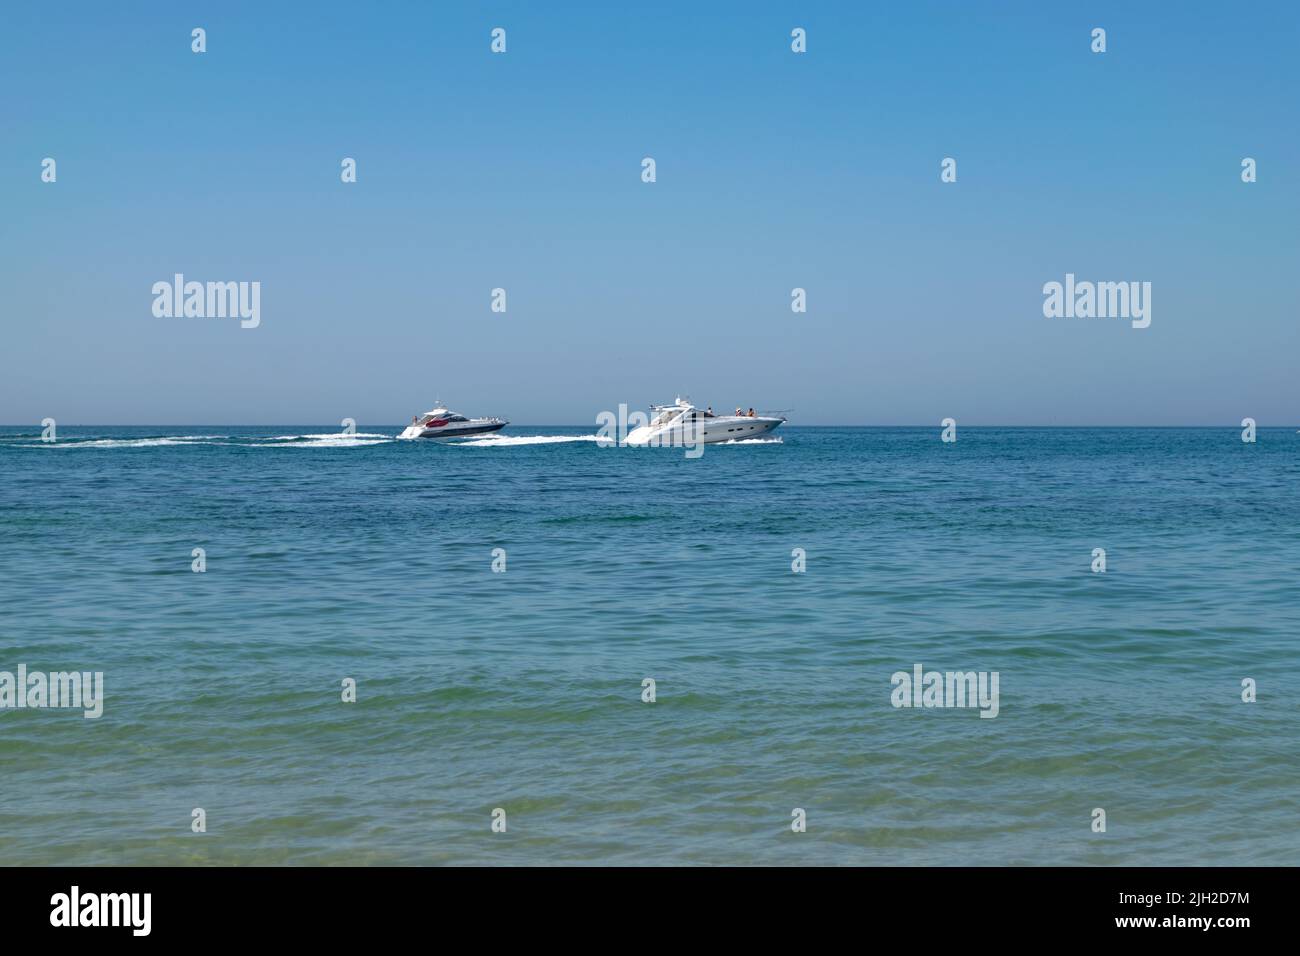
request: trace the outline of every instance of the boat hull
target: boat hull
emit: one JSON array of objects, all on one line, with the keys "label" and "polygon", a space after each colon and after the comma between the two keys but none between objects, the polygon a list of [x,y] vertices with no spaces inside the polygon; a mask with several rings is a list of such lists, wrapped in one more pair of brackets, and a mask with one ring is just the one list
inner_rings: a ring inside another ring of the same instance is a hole
[{"label": "boat hull", "polygon": [[472,422],[460,423],[454,426],[446,426],[434,428],[425,428],[419,425],[408,426],[398,437],[402,439],[444,439],[461,438],[485,434],[497,431],[509,423],[505,421],[492,421],[490,422]]},{"label": "boat hull", "polygon": [[657,427],[652,425],[642,426],[630,432],[624,443],[631,446],[665,445],[677,447],[699,443],[709,444],[752,439],[766,435],[783,423],[786,419],[769,417],[719,416],[689,423],[675,423]]}]

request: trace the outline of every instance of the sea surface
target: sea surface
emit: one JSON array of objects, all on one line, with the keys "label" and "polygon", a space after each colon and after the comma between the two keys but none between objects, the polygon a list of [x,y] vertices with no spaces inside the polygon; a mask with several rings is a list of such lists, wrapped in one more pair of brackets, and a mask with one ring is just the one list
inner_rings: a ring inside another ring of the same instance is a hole
[{"label": "sea surface", "polygon": [[[508,428],[505,436],[453,444],[392,441],[401,425],[360,427],[294,426],[60,428],[52,445],[32,426],[0,429],[0,671],[103,671],[105,700],[98,720],[71,709],[0,709],[0,864],[764,864],[975,865],[1300,864],[1300,434],[1266,427],[1247,445],[1237,429],[962,429],[949,445],[936,428],[780,428],[772,440],[709,448],[696,460],[677,449],[600,448],[592,427]],[[894,708],[892,674],[927,670],[998,672],[1000,708]],[[205,810],[206,833],[191,832],[194,809]],[[346,678],[356,680],[356,703],[341,700]],[[796,807],[806,812],[806,833],[791,830]],[[205,549],[206,571],[192,571],[194,548]],[[1105,549],[1106,572],[1093,573],[1095,548]],[[1106,832],[1093,832],[1094,809],[1106,811]],[[1257,701],[1243,702],[1244,679],[1255,681]]]}]

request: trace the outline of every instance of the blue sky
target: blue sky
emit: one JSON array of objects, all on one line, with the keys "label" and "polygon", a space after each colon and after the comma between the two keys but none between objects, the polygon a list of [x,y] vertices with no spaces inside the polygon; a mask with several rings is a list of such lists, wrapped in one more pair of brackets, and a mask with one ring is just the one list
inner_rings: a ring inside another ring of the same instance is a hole
[{"label": "blue sky", "polygon": [[[1297,424],[1298,348],[1300,5],[1015,3],[277,4],[221,3],[11,5],[0,38],[0,423],[122,424],[401,423],[439,397],[468,414],[501,414],[519,423],[592,423],[598,411],[665,400],[680,391],[719,407],[793,408],[797,424],[1104,424]],[[1152,282],[1152,324],[1043,317],[1042,285],[1070,272],[1082,279]],[[261,325],[153,316],[151,286],[179,272],[199,281],[261,281]],[[358,183],[340,183],[342,157],[358,160]],[[506,28],[508,53],[492,55],[489,31]],[[808,313],[790,312],[791,288],[807,289]],[[793,27],[808,30],[808,53],[789,51]],[[1239,181],[1244,156],[1258,160],[1258,183]],[[507,289],[508,312],[490,312],[491,288]],[[190,52],[194,26],[208,30],[208,53]],[[957,159],[958,182],[940,183],[940,161]],[[658,182],[640,182],[642,157],[656,158]],[[1090,52],[1090,30],[1107,29],[1107,53]],[[57,159],[57,183],[39,181],[45,156]]]}]

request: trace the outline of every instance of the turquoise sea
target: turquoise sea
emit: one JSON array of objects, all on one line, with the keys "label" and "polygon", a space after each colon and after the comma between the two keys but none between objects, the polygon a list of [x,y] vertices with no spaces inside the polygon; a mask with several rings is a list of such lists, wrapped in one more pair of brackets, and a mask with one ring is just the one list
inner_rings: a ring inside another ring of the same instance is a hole
[{"label": "turquoise sea", "polygon": [[[1140,429],[960,428],[957,443],[941,443],[939,428],[780,428],[779,441],[710,447],[696,460],[675,449],[598,448],[591,427],[507,428],[506,436],[455,445],[390,441],[401,425],[359,427],[356,438],[305,426],[65,428],[47,445],[35,426],[0,428],[0,671],[103,671],[103,717],[56,709],[0,709],[0,862],[7,864],[1279,864],[1300,865],[1300,434],[1270,427],[1246,445],[1238,428]],[[924,670],[999,672],[999,712],[893,707],[891,674]],[[357,681],[356,703],[341,701],[344,678]],[[1107,832],[1092,832],[1094,807],[1106,810]],[[193,809],[206,811],[206,833],[191,832]],[[806,811],[807,832],[791,831],[793,809]],[[1106,573],[1092,572],[1094,548],[1106,550]],[[1243,679],[1256,681],[1258,700],[1243,703]],[[506,832],[492,832],[493,809],[506,811]],[[206,571],[193,572],[193,548],[205,549]],[[505,573],[493,572],[493,549],[505,549]],[[655,680],[655,702],[642,701],[643,679]],[[806,570],[792,572],[793,550],[804,549]]]}]

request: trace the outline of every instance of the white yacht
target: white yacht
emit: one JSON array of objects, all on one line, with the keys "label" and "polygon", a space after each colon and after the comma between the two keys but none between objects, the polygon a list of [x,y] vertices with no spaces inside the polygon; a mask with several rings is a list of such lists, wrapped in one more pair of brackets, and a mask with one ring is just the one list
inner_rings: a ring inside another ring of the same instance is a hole
[{"label": "white yacht", "polygon": [[450,411],[444,407],[438,407],[413,418],[411,423],[397,438],[402,439],[435,438],[456,438],[495,432],[507,425],[508,421],[498,418],[469,418]]},{"label": "white yacht", "polygon": [[715,415],[711,409],[699,410],[679,395],[672,404],[650,406],[650,423],[631,430],[625,440],[625,444],[634,446],[657,445],[686,445],[700,443],[716,443],[755,438],[765,435],[786,421],[785,416],[773,415],[742,414],[738,408],[735,415]]}]

